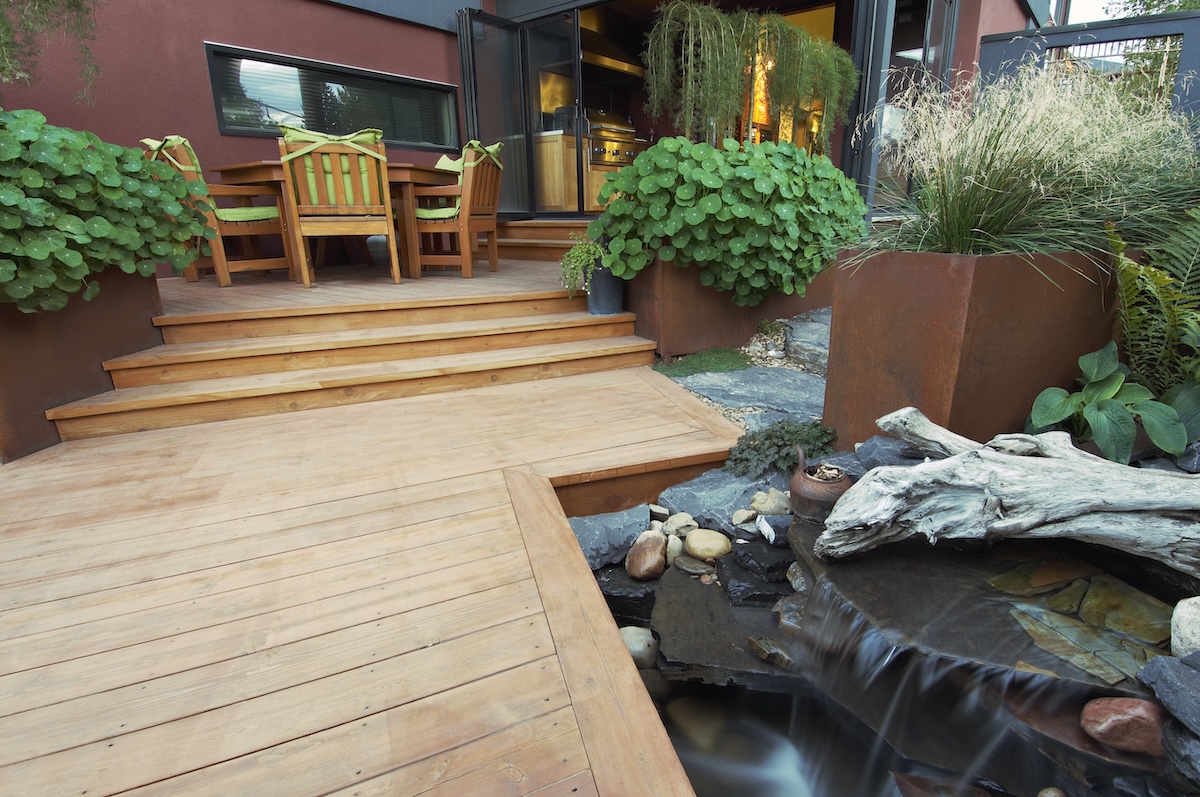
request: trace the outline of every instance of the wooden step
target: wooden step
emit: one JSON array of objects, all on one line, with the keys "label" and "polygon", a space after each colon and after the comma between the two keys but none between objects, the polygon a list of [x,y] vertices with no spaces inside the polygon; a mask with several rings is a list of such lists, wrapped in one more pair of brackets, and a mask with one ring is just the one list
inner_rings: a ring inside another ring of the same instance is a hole
[{"label": "wooden step", "polygon": [[475,319],[405,326],[395,326],[279,336],[168,344],[104,362],[116,388],[124,388],[257,374],[410,359],[594,339],[634,335],[634,316],[630,314],[599,316],[576,312],[497,319]]},{"label": "wooden step", "polygon": [[554,262],[557,263],[565,252],[575,243],[571,240],[553,239],[529,239],[519,238],[515,239],[499,238],[498,243],[501,258]]},{"label": "wooden step", "polygon": [[499,238],[512,240],[525,239],[570,241],[572,231],[583,235],[591,218],[581,218],[579,219],[547,219],[498,222],[497,229]]},{"label": "wooden step", "polygon": [[469,320],[520,317],[580,311],[586,309],[586,296],[568,297],[565,290],[495,296],[464,297],[434,300],[413,300],[367,304],[319,306],[155,317],[154,324],[161,328],[165,343],[184,343],[324,332]]},{"label": "wooden step", "polygon": [[56,423],[63,441],[340,405],[653,364],[655,343],[632,335],[608,339],[579,341],[395,361],[310,369],[119,389],[48,410],[45,416]]}]

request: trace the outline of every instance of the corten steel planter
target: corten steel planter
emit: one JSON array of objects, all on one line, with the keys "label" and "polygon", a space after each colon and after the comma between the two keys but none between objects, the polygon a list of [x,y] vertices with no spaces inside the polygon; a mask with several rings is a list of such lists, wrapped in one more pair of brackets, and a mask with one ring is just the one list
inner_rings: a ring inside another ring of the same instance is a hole
[{"label": "corten steel planter", "polygon": [[776,295],[751,308],[733,305],[730,294],[701,285],[698,268],[690,267],[682,268],[657,259],[628,283],[626,290],[626,309],[636,314],[635,331],[638,336],[656,341],[658,354],[665,357],[679,356],[717,347],[739,347],[745,345],[756,332],[761,321],[788,318],[809,310],[831,306],[834,279],[840,279],[834,266],[830,266],[808,285],[805,297]]},{"label": "corten steel planter", "polygon": [[55,425],[44,416],[46,409],[113,389],[113,382],[102,366],[104,360],[163,344],[161,332],[152,324],[153,317],[163,312],[156,279],[125,274],[115,267],[89,278],[98,280],[102,290],[90,303],[75,294],[62,311],[24,314],[9,304],[0,304],[0,426],[0,462],[6,462],[56,444],[60,441]]},{"label": "corten steel planter", "polygon": [[837,280],[834,292],[824,423],[837,430],[839,447],[846,448],[880,433],[874,421],[904,406],[915,406],[934,422],[983,443],[998,434],[1021,431],[1036,395],[1047,386],[1073,387],[1080,355],[1099,349],[1113,339],[1116,316],[1115,280],[1082,256],[1036,257],[1032,263],[1018,256],[996,255],[983,256],[898,252],[875,256]]}]

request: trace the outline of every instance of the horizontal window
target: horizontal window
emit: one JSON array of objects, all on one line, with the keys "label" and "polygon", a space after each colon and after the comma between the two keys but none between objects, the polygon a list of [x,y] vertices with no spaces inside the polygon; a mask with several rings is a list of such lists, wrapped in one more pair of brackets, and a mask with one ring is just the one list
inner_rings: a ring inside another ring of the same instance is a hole
[{"label": "horizontal window", "polygon": [[340,135],[366,128],[380,128],[388,144],[413,149],[458,150],[456,91],[453,86],[267,53],[210,44],[206,45],[220,132],[227,135],[277,136],[280,124]]}]

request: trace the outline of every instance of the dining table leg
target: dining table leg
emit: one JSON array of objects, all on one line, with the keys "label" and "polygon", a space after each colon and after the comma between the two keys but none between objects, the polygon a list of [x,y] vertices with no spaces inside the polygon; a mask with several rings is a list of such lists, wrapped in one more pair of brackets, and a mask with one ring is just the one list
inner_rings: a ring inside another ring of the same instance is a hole
[{"label": "dining table leg", "polygon": [[397,229],[406,277],[416,279],[421,278],[420,249],[419,235],[416,231],[415,205],[415,196],[413,182],[402,182],[395,186],[399,191],[399,207],[395,208],[397,223]]}]

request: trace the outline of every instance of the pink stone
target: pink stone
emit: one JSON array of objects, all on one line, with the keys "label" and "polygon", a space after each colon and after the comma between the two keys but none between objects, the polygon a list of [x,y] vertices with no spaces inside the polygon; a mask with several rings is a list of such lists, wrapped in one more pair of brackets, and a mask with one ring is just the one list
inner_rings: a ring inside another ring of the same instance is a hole
[{"label": "pink stone", "polygon": [[1094,699],[1085,705],[1080,717],[1080,725],[1087,734],[1100,743],[1120,751],[1163,757],[1165,753],[1162,742],[1163,727],[1166,721],[1165,711],[1155,703],[1143,699],[1115,697]]}]

